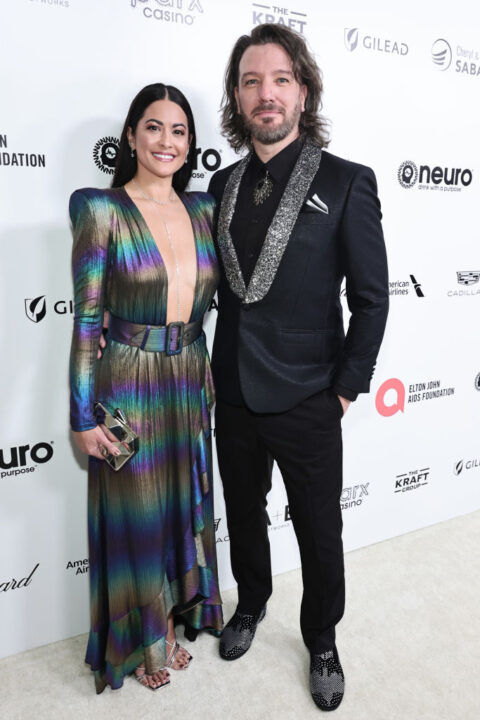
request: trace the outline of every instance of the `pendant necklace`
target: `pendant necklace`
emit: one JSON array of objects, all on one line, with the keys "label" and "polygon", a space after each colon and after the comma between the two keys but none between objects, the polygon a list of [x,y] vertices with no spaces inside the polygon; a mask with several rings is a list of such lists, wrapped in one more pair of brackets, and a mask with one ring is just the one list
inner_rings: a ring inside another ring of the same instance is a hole
[{"label": "pendant necklace", "polygon": [[253,201],[256,206],[260,205],[268,198],[271,193],[273,189],[273,183],[267,168],[265,177],[261,178],[256,184],[253,191]]},{"label": "pendant necklace", "polygon": [[[161,212],[159,213],[164,225],[169,245],[174,258],[175,263],[177,290],[177,319],[180,320],[180,272],[178,258],[173,244],[169,227],[166,220]],[[144,198],[154,203],[159,206],[164,206],[173,200],[173,187],[167,201],[159,201],[142,190],[142,189],[132,177],[131,181]]]}]

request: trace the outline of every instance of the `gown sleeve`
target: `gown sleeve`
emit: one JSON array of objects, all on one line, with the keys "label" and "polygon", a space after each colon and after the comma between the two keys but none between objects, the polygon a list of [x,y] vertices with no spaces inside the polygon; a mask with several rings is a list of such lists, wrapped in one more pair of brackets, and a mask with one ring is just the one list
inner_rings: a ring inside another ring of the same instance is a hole
[{"label": "gown sleeve", "polygon": [[97,191],[74,191],[70,199],[69,211],[73,230],[73,245],[72,260],[74,291],[74,321],[70,360],[70,420],[72,431],[82,431],[96,427],[93,409],[95,398],[95,372],[99,339],[102,332],[110,225],[108,207],[105,198]]}]

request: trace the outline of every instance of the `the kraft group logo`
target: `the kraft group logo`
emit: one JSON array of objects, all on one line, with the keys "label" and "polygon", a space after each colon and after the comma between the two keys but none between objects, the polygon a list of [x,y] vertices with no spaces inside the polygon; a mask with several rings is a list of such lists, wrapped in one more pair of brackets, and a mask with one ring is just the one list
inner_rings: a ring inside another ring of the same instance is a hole
[{"label": "the kraft group logo", "polygon": [[394,489],[394,493],[403,493],[418,489],[427,485],[429,481],[430,470],[429,466],[411,471],[397,475],[395,479]]},{"label": "the kraft group logo", "polygon": [[452,61],[452,51],[449,43],[444,38],[438,38],[433,44],[431,50],[431,55],[433,64],[438,70],[443,71],[447,70],[450,66]]},{"label": "the kraft group logo", "polygon": [[418,190],[424,190],[448,192],[459,192],[471,185],[473,178],[473,171],[468,168],[460,168],[423,165],[418,166],[415,162],[409,160],[401,163],[397,171],[397,178],[400,185],[405,189],[409,189],[416,186]]},{"label": "the kraft group logo", "polygon": [[194,23],[198,15],[203,15],[204,11],[201,0],[129,0],[131,9],[140,10],[145,18],[151,20],[156,20],[171,23],[190,25]]},{"label": "the kraft group logo", "polygon": [[354,52],[357,48],[361,48],[362,50],[375,52],[383,55],[388,54],[401,56],[405,56],[409,53],[409,48],[407,43],[403,41],[361,33],[358,27],[344,28],[344,43],[345,47],[348,52]]},{"label": "the kraft group logo", "polygon": [[306,13],[281,6],[269,6],[263,3],[252,3],[253,21],[253,25],[258,25],[266,23],[283,25],[302,34],[307,23],[307,15]]},{"label": "the kraft group logo", "polygon": [[114,174],[115,168],[119,147],[119,139],[111,136],[101,138],[97,141],[93,149],[93,159],[97,167],[103,172],[107,174]]},{"label": "the kraft group logo", "polygon": [[[24,299],[25,316],[33,323],[39,323],[47,316],[47,299],[45,294],[37,297]],[[73,300],[60,299],[55,301],[53,304],[53,312],[57,315],[65,316],[68,315],[73,315],[74,309]]]}]

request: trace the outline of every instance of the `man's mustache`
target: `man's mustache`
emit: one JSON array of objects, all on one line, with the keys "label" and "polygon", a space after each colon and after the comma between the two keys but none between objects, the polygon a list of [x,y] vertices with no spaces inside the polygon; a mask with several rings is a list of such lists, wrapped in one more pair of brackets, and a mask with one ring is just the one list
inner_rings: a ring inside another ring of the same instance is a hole
[{"label": "man's mustache", "polygon": [[272,111],[279,112],[283,114],[284,114],[284,109],[280,106],[275,105],[271,104],[261,104],[263,105],[256,106],[253,111],[251,115],[255,115],[261,112],[268,111]]}]

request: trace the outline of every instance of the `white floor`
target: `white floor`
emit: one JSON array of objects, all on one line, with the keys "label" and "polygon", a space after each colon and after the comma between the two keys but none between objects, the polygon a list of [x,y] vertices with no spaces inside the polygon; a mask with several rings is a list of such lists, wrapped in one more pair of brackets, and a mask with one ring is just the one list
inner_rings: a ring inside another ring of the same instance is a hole
[{"label": "white floor", "polygon": [[[478,617],[480,596],[480,511],[346,555],[347,591],[347,612],[338,632],[338,646],[346,675],[346,695],[334,718],[340,720],[480,720],[480,622]],[[301,591],[300,571],[294,571],[274,578],[274,594],[250,652],[240,660],[228,663],[218,658],[217,639],[202,635],[194,644],[185,643],[195,658],[187,672],[172,673],[172,684],[153,693],[127,677],[122,690],[95,695],[92,677],[83,662],[86,639],[83,635],[0,661],[0,712],[8,720],[99,720],[188,719],[197,720],[241,720],[319,718],[322,714],[312,703],[308,690],[308,657],[300,638],[298,620]],[[224,593],[226,620],[235,608],[235,592]]]}]

